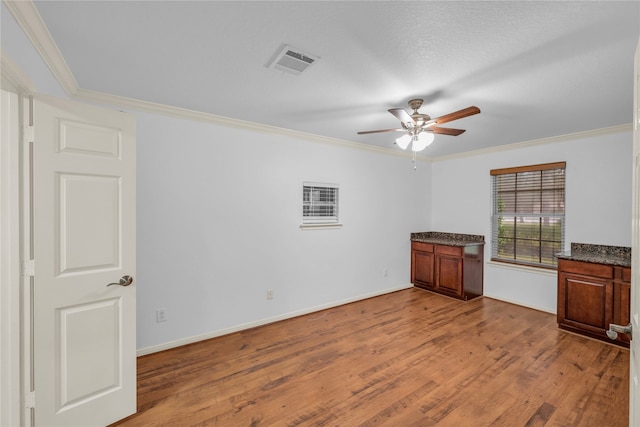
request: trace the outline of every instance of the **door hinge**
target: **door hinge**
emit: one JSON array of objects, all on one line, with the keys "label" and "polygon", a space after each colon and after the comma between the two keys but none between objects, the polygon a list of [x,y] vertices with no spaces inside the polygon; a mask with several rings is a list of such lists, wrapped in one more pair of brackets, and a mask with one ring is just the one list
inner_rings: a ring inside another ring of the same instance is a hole
[{"label": "door hinge", "polygon": [[31,391],[26,393],[24,399],[24,407],[27,408],[35,408],[35,391]]},{"label": "door hinge", "polygon": [[26,143],[34,142],[34,127],[32,126],[23,126],[22,131],[23,138],[23,142]]},{"label": "door hinge", "polygon": [[30,260],[24,261],[23,266],[23,276],[26,277],[34,277],[35,275],[35,260],[31,259],[33,260]]}]

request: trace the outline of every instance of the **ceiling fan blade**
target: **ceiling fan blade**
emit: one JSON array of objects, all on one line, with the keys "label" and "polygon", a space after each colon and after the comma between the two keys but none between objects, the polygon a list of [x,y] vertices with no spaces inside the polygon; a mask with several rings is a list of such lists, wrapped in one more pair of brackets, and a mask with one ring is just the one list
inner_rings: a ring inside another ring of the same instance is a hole
[{"label": "ceiling fan blade", "polygon": [[392,108],[394,109],[389,109],[388,111],[401,121],[405,125],[409,124],[414,125],[415,123],[414,119],[407,112],[407,111],[401,108]]},{"label": "ceiling fan blade", "polygon": [[361,135],[364,134],[378,133],[387,132],[402,131],[406,131],[406,129],[405,129],[399,128],[401,129],[386,129],[380,130],[364,131],[360,131],[356,133],[359,134]]},{"label": "ceiling fan blade", "polygon": [[437,124],[441,124],[473,115],[481,112],[479,108],[475,106],[471,106],[461,110],[444,115],[431,120],[429,121]]},{"label": "ceiling fan blade", "polygon": [[430,130],[431,131],[436,134],[441,134],[445,135],[456,136],[461,134],[465,132],[465,130],[459,129],[448,128],[436,127],[431,127]]}]

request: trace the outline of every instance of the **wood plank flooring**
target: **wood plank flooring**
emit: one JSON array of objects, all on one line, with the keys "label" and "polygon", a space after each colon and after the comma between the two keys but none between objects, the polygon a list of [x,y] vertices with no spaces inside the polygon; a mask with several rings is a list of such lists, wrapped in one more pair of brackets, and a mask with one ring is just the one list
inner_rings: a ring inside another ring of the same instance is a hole
[{"label": "wood plank flooring", "polygon": [[430,426],[628,426],[629,350],[558,330],[554,315],[486,298],[463,302],[413,288],[142,357],[138,361],[138,413],[116,424],[120,426]]}]

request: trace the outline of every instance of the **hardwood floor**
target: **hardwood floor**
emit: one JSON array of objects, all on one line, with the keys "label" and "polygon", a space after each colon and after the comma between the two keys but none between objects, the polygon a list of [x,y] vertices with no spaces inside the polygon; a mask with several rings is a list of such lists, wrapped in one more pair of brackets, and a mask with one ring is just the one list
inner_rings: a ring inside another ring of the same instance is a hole
[{"label": "hardwood floor", "polygon": [[413,288],[139,358],[138,365],[138,414],[115,424],[121,426],[431,426],[628,426],[629,350],[558,330],[554,315],[486,298],[464,302]]}]

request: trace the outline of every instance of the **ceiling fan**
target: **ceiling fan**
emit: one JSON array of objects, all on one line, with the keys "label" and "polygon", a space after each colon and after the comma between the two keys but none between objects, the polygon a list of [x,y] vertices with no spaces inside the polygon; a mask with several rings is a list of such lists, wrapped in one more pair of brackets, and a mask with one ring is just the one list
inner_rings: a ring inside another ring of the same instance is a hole
[{"label": "ceiling fan", "polygon": [[454,136],[462,134],[466,130],[440,127],[438,125],[480,113],[480,109],[474,105],[433,119],[428,115],[417,112],[423,103],[423,99],[413,99],[408,101],[408,105],[413,111],[412,115],[402,108],[395,108],[387,110],[401,121],[401,128],[356,132],[359,134],[366,134],[397,131],[406,132],[404,135],[396,139],[396,143],[400,148],[406,149],[411,142],[413,152],[421,151],[433,142],[435,134],[440,134]]}]

